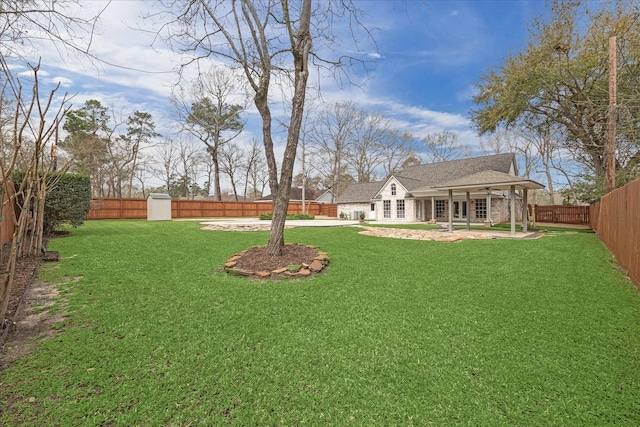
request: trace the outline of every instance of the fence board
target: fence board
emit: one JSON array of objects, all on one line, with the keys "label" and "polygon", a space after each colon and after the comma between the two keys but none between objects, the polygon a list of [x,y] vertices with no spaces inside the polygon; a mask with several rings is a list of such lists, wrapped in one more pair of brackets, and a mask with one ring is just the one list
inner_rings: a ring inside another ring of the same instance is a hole
[{"label": "fence board", "polygon": [[91,207],[86,219],[135,219],[147,217],[147,206],[146,199],[124,198],[103,198],[92,200]]},{"label": "fence board", "polygon": [[569,224],[589,224],[589,206],[574,206],[552,205],[548,206],[540,205],[535,205],[535,218],[536,222],[562,223]]},{"label": "fence board", "polygon": [[590,210],[590,226],[594,230],[616,258],[619,264],[624,268],[635,285],[640,289],[640,178],[604,196],[598,203],[591,205]]},{"label": "fence board", "polygon": [[2,186],[0,189],[0,203],[3,205],[0,205],[0,245],[11,243],[15,229],[15,226],[13,222],[13,214],[12,210],[15,209],[15,200],[11,198],[15,195],[15,190],[13,184],[0,184]]},{"label": "fence board", "polygon": [[[273,209],[272,202],[238,202],[232,201],[198,200],[177,199],[172,201],[172,218],[234,217],[256,217],[264,213],[272,213]],[[132,199],[105,198],[92,200],[91,210],[88,215],[88,219],[147,219],[147,206],[146,199]],[[306,202],[307,213],[319,216],[337,217],[337,206],[333,204],[326,204]],[[302,202],[289,202],[288,214],[302,213]]]}]

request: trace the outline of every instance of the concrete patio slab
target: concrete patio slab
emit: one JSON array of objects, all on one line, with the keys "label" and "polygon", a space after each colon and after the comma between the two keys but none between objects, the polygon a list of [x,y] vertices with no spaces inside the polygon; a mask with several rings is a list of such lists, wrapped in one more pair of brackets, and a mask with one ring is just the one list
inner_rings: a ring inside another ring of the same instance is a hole
[{"label": "concrete patio slab", "polygon": [[[381,237],[417,240],[448,241],[493,239],[504,238],[528,239],[541,237],[541,233],[531,232],[524,233],[518,232],[513,237],[509,231],[497,230],[466,230],[455,229],[450,233],[447,228],[424,230],[380,227],[371,227],[358,221],[330,219],[317,219],[313,220],[290,220],[286,222],[285,228],[306,227],[326,227],[349,226],[362,228],[359,234]],[[199,222],[203,230],[234,231],[268,231],[271,227],[271,221],[248,218],[226,218]],[[384,223],[376,222],[376,224],[384,225]]]}]

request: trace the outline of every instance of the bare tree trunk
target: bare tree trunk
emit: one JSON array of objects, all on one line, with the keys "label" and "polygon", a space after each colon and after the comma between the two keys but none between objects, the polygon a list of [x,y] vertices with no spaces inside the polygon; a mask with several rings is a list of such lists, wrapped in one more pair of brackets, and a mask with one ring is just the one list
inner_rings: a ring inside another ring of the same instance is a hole
[{"label": "bare tree trunk", "polygon": [[291,39],[295,71],[294,86],[294,95],[292,101],[291,121],[288,129],[287,140],[281,171],[280,182],[274,197],[274,210],[270,236],[266,251],[271,255],[281,255],[284,244],[284,230],[289,201],[292,180],[299,137],[304,114],[304,108],[308,76],[308,58],[312,43],[310,29],[311,7],[311,0],[304,0],[300,17],[298,32],[295,35],[292,26],[292,21],[289,17],[288,0],[282,0],[282,6],[289,28],[289,35]]},{"label": "bare tree trunk", "polygon": [[616,40],[618,39],[614,36],[609,38],[609,106],[607,128],[606,165],[606,174],[605,178],[606,184],[606,192],[608,193],[616,189],[616,161],[615,157],[616,145],[616,113],[617,91],[617,60],[616,55],[617,45]]}]

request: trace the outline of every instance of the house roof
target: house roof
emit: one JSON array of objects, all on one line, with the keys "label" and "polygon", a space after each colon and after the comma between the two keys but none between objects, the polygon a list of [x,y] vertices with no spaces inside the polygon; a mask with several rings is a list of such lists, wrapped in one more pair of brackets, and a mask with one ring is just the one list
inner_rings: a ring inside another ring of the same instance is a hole
[{"label": "house roof", "polygon": [[503,189],[507,189],[513,186],[524,189],[536,189],[543,188],[545,186],[529,179],[501,172],[491,170],[487,170],[453,180],[431,187],[440,190],[457,190],[478,191],[488,188]]},{"label": "house roof", "polygon": [[372,198],[378,191],[384,183],[383,181],[378,181],[376,182],[363,183],[351,184],[337,199],[337,203],[355,203],[370,202]]},{"label": "house roof", "polygon": [[[514,177],[521,181],[526,178],[516,177],[513,173],[517,173],[515,159],[515,155],[511,153],[505,153],[436,163],[416,165],[402,170],[392,176],[414,196],[414,191],[427,191],[444,190],[438,186],[468,177],[475,179],[486,180],[489,176],[473,175],[490,171],[501,174],[499,181],[504,182],[506,176]],[[361,184],[354,184],[347,188],[338,199],[338,203],[370,202],[389,180],[380,182]],[[494,182],[490,180],[486,182]]]},{"label": "house roof", "polygon": [[410,191],[415,188],[421,187],[424,183],[418,179],[405,177],[403,176],[395,176],[395,177],[399,183],[403,185],[407,191]]},{"label": "house roof", "polygon": [[413,179],[407,185],[403,182],[408,191],[423,187],[433,187],[437,185],[451,180],[452,179],[463,177],[487,170],[491,170],[508,174],[511,170],[512,165],[515,165],[515,155],[512,153],[505,153],[496,155],[486,156],[413,166],[405,169],[397,173],[395,176],[399,181],[403,177]]}]

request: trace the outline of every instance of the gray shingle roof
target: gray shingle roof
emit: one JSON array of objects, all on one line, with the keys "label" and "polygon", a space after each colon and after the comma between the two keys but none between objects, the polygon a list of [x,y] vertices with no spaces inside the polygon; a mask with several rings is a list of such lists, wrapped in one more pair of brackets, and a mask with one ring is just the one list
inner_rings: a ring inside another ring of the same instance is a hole
[{"label": "gray shingle roof", "polygon": [[405,187],[407,191],[410,191],[416,188],[418,188],[424,186],[424,183],[418,179],[405,177],[403,176],[399,176],[395,175],[396,179]]},{"label": "gray shingle roof", "polygon": [[[485,171],[494,171],[509,175],[512,164],[515,164],[515,155],[511,153],[500,154],[435,163],[417,165],[404,169],[393,176],[410,192],[419,188],[431,187]],[[373,183],[355,184],[347,188],[338,198],[338,203],[348,203],[369,202],[381,188],[386,181]]]},{"label": "gray shingle roof", "polygon": [[403,177],[410,178],[420,181],[420,186],[406,189],[411,190],[419,187],[434,186],[444,182],[459,178],[487,170],[491,170],[504,173],[509,173],[511,165],[516,162],[513,153],[502,154],[436,163],[419,165],[407,168],[396,174],[396,178]]},{"label": "gray shingle roof", "polygon": [[355,203],[370,202],[372,198],[378,191],[385,182],[379,181],[377,182],[363,183],[351,184],[337,199],[337,203]]},{"label": "gray shingle roof", "polygon": [[436,187],[442,187],[446,188],[455,187],[477,187],[482,188],[488,185],[495,187],[500,185],[504,186],[517,185],[521,185],[527,188],[544,188],[544,186],[532,180],[518,176],[491,170],[483,171],[470,175],[438,184]]}]

